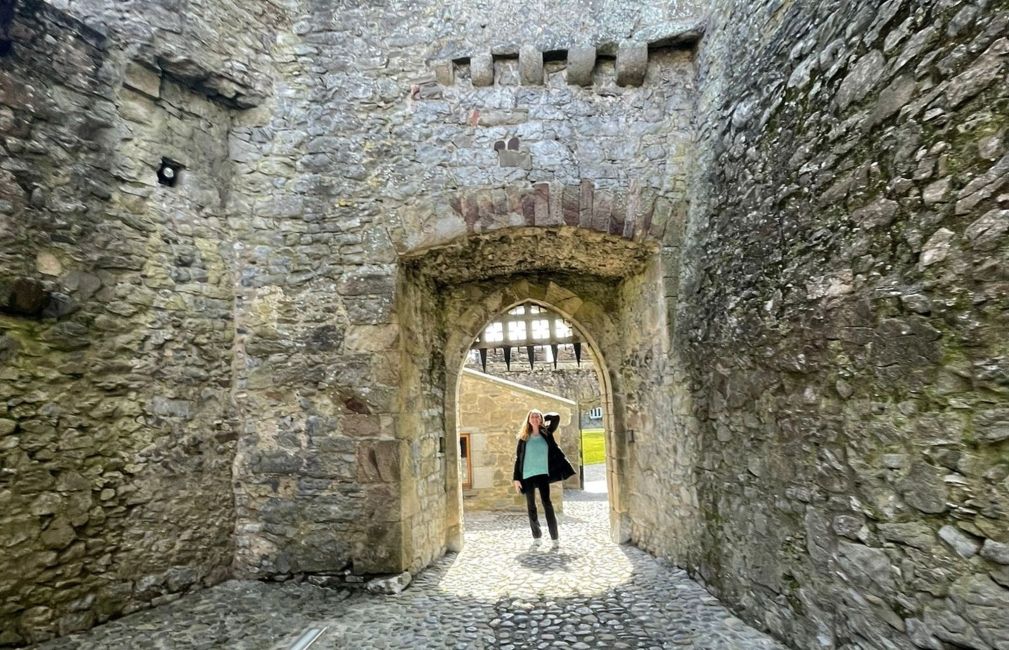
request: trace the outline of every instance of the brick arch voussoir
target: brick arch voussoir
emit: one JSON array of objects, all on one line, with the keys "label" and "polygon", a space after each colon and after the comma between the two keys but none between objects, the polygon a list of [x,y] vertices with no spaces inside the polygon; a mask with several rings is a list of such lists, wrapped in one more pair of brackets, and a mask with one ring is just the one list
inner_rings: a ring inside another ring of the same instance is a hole
[{"label": "brick arch voussoir", "polygon": [[662,240],[670,204],[655,192],[647,191],[596,188],[592,181],[583,180],[579,185],[566,185],[555,182],[541,182],[530,185],[513,185],[497,188],[479,188],[458,191],[450,196],[448,202],[452,211],[465,225],[465,234],[481,234],[504,228],[520,226],[558,227],[567,226],[617,236],[634,242],[649,239]]}]

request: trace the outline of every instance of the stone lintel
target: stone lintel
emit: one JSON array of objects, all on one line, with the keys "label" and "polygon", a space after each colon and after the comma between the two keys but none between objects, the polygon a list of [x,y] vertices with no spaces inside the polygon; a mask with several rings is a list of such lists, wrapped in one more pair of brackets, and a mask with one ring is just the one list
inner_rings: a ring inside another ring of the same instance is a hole
[{"label": "stone lintel", "polygon": [[642,86],[647,69],[648,57],[647,44],[632,42],[625,42],[618,48],[616,63],[616,83],[621,86]]},{"label": "stone lintel", "polygon": [[504,43],[499,43],[491,46],[491,52],[493,56],[504,58],[514,58],[520,54],[520,46],[513,42],[508,42]]},{"label": "stone lintel", "polygon": [[473,86],[478,87],[492,86],[494,82],[494,71],[493,58],[490,53],[484,53],[473,56],[470,61],[471,78]]},{"label": "stone lintel", "polygon": [[520,84],[525,85],[542,85],[544,77],[543,53],[535,47],[530,45],[524,45],[520,48],[519,59]]},{"label": "stone lintel", "polygon": [[584,47],[576,47],[568,49],[568,63],[566,71],[566,75],[567,83],[573,85],[588,86],[592,84],[592,75],[596,59],[596,51],[595,47],[588,46]]}]

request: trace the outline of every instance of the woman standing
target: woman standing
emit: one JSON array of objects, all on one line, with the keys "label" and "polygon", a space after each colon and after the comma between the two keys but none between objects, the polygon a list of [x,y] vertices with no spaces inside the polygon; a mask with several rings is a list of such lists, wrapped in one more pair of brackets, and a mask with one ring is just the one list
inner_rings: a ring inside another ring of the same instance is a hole
[{"label": "woman standing", "polygon": [[539,544],[542,536],[535,500],[535,492],[539,491],[553,548],[557,548],[559,544],[558,526],[550,497],[549,484],[572,476],[575,472],[554,439],[553,434],[559,425],[560,417],[557,413],[544,414],[534,409],[529,411],[519,432],[513,476],[513,483],[517,491],[526,495],[529,519],[535,546]]}]

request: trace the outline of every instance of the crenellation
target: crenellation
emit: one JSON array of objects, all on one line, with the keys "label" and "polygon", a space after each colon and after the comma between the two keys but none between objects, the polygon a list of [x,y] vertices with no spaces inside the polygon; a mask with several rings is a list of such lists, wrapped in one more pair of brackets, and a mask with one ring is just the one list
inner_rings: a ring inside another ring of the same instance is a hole
[{"label": "crenellation", "polygon": [[555,75],[564,77],[566,83],[573,86],[589,87],[597,82],[597,75],[613,80],[617,86],[640,86],[645,83],[649,64],[662,65],[665,59],[651,55],[666,52],[689,51],[686,45],[693,42],[688,39],[684,41],[674,41],[678,46],[662,45],[654,46],[638,41],[624,41],[618,45],[604,44],[595,47],[578,45],[565,49],[543,51],[527,43],[519,47],[495,48],[490,53],[456,58],[451,66],[446,61],[433,61],[428,65],[437,75],[439,85],[452,86],[457,80],[469,78],[473,87],[483,87],[495,85],[516,85],[531,86],[550,85],[549,80]]},{"label": "crenellation", "polygon": [[493,56],[489,53],[480,53],[470,57],[469,62],[470,79],[473,87],[484,87],[493,85],[495,80],[495,61]]},{"label": "crenellation", "polygon": [[519,57],[519,79],[521,85],[542,85],[544,78],[544,62],[543,53],[534,47],[528,45],[524,45],[520,48]]},{"label": "crenellation", "polygon": [[644,81],[649,58],[647,45],[641,43],[629,42],[623,42],[619,47],[616,58],[616,83],[621,86],[640,86]]}]

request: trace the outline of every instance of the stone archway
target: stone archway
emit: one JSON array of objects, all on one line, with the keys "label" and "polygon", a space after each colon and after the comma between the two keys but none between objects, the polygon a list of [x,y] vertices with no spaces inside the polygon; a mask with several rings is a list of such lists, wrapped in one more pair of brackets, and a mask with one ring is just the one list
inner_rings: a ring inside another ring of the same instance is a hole
[{"label": "stone archway", "polygon": [[471,234],[440,246],[401,255],[397,285],[397,309],[400,331],[398,440],[401,452],[400,477],[402,556],[404,568],[420,569],[446,550],[459,548],[462,541],[462,507],[456,439],[456,382],[465,354],[475,336],[490,319],[515,304],[532,301],[552,309],[576,325],[603,363],[608,416],[608,482],[611,492],[611,531],[616,541],[630,541],[656,554],[686,562],[697,541],[694,450],[685,416],[689,406],[673,388],[675,363],[670,338],[667,252],[651,241],[632,241],[610,234],[564,227],[516,227]]},{"label": "stone archway", "polygon": [[[622,422],[623,399],[619,389],[614,391],[614,383],[619,388],[619,377],[611,376],[606,354],[617,354],[615,343],[605,332],[614,330],[613,320],[605,305],[596,302],[594,297],[583,293],[585,298],[550,279],[538,281],[522,278],[489,285],[484,299],[473,302],[459,320],[459,325],[448,330],[445,357],[447,390],[445,396],[445,434],[457,430],[457,389],[464,360],[472,342],[488,322],[515,306],[528,302],[542,306],[560,315],[571,324],[588,344],[595,358],[605,413],[607,483],[610,503],[610,530],[614,541],[623,542],[629,540],[629,523],[626,519],[627,507],[621,487],[626,447],[625,432],[615,423]],[[446,445],[446,490],[449,495],[446,516],[446,537],[448,547],[454,550],[461,548],[463,535],[462,497],[458,473],[459,451],[457,445]],[[575,315],[581,312],[593,315],[588,322],[583,323]],[[475,322],[481,323],[473,328]]]}]

